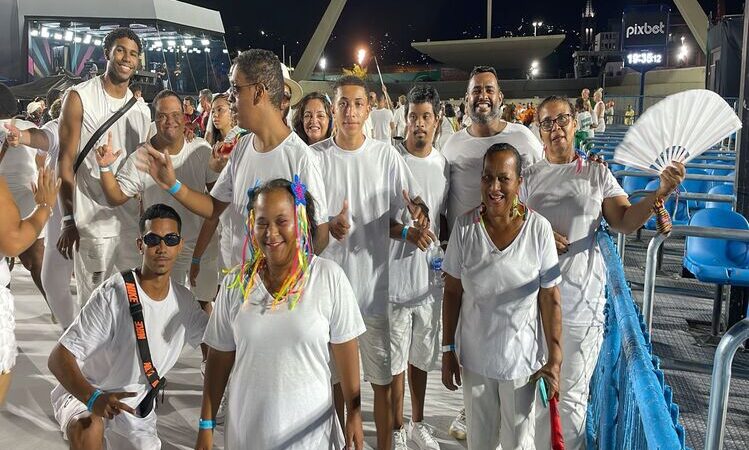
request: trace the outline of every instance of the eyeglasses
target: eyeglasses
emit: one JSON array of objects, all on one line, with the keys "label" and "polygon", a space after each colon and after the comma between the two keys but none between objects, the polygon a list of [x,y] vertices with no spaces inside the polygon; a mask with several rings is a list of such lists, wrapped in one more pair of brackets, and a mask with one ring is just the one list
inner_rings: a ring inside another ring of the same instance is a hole
[{"label": "eyeglasses", "polygon": [[549,118],[545,119],[539,123],[540,127],[543,131],[551,131],[555,122],[560,128],[568,125],[572,119],[572,115],[568,113],[558,115],[555,119]]},{"label": "eyeglasses", "polygon": [[154,233],[148,233],[142,237],[143,242],[149,247],[159,246],[162,240],[163,240],[167,247],[173,247],[177,245],[181,242],[181,236],[176,233],[170,233],[162,237]]},{"label": "eyeglasses", "polygon": [[247,87],[255,85],[263,85],[263,83],[261,82],[256,82],[252,83],[249,83],[241,85],[237,85],[231,84],[226,93],[228,95],[231,97],[237,97],[239,90],[245,87]]}]

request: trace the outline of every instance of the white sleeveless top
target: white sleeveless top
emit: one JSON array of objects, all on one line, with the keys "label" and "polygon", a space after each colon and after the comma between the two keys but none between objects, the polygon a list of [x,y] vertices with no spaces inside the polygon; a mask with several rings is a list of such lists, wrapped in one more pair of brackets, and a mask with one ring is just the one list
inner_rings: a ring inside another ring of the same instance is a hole
[{"label": "white sleeveless top", "polygon": [[[99,179],[99,169],[93,149],[87,156],[76,175],[76,187],[74,195],[74,217],[81,237],[115,237],[127,230],[136,230],[139,216],[137,201],[130,201],[119,207],[110,207],[102,190]],[[129,89],[123,99],[117,99],[109,96],[103,88],[102,77],[98,76],[69,89],[78,93],[83,106],[83,117],[78,151],[80,152],[97,129],[133,96]],[[114,164],[113,172],[117,172],[129,155],[134,152],[139,144],[146,141],[151,120],[147,105],[137,101],[134,106],[110,128],[114,150],[123,150]],[[106,144],[108,133],[104,133],[94,147]]]}]

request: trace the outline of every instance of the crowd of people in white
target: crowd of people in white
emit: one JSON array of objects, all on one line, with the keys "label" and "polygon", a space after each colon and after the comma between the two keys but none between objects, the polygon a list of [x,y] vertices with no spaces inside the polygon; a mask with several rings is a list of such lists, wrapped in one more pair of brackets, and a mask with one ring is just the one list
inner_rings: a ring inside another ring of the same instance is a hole
[{"label": "crowd of people in white", "polygon": [[[360,378],[372,384],[378,450],[405,449],[409,438],[421,449],[440,449],[424,416],[427,373],[440,367],[445,388],[463,391],[464,405],[449,432],[473,449],[550,449],[549,414],[539,400],[537,381],[543,379],[548,398],[558,396],[566,448],[584,449],[588,387],[602,341],[605,272],[594,234],[603,219],[615,230],[631,233],[648,220],[656,199],[668,195],[684,178],[684,167],[677,163],[662,173],[658,190],[633,206],[605,164],[579,155],[573,142],[581,111],[563,97],[551,96],[538,105],[535,121],[540,140],[525,125],[501,120],[502,93],[495,69],[477,66],[470,75],[465,97],[468,126],[462,128],[431,86],[416,85],[393,106],[386,91],[370,92],[362,79],[346,75],[334,82],[332,98],[316,92],[305,95],[271,51],[245,50],[233,62],[228,93],[200,97],[204,118],[186,119],[185,106],[195,106],[168,89],[158,93],[150,107],[128,89],[143,47],[134,31],[120,27],[105,38],[106,72],[66,91],[59,116],[41,128],[13,119],[15,105],[9,90],[0,84],[3,147],[0,161],[0,254],[11,258],[29,251],[44,255],[39,284],[63,332],[47,363],[59,383],[50,394],[55,418],[72,449],[159,449],[155,404],[184,344],[204,347],[204,383],[200,417],[196,417],[196,449],[211,449],[216,425],[224,422],[226,449],[363,449]],[[3,260],[0,273],[0,402],[7,391],[16,353],[9,267]],[[406,424],[403,416],[406,379],[411,393],[411,420]],[[74,272],[77,300],[68,293]]]}]

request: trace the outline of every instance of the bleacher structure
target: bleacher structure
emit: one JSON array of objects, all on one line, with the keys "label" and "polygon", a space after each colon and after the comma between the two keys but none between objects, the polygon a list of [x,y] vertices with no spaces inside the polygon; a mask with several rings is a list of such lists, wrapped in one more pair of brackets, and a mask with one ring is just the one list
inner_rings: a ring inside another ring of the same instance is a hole
[{"label": "bleacher structure", "polygon": [[[702,374],[713,369],[710,407],[698,412],[704,416],[707,427],[694,427],[700,439],[688,439],[678,401],[661,368],[661,361],[651,340],[656,284],[660,283],[661,293],[671,288],[663,279],[656,280],[656,271],[663,263],[663,243],[670,237],[686,237],[686,241],[676,241],[679,266],[684,267],[684,274],[695,278],[702,290],[715,285],[709,341],[714,346],[720,337],[724,286],[749,286],[749,224],[744,217],[734,212],[735,140],[731,138],[713,148],[686,166],[688,175],[679,190],[666,202],[666,209],[671,213],[675,227],[670,236],[656,235],[649,241],[645,261],[638,261],[635,271],[625,268],[625,236],[619,235],[614,243],[614,233],[604,227],[597,233],[598,244],[606,262],[607,278],[604,340],[591,384],[591,396],[588,410],[587,437],[589,449],[668,449],[705,448],[711,450],[723,448],[732,361],[739,345],[749,337],[749,319],[745,319],[726,332],[715,353],[714,363],[702,365]],[[635,204],[658,187],[658,177],[611,162],[616,145],[623,139],[627,127],[615,125],[584,144],[587,149],[609,160],[609,168]],[[628,280],[627,272],[637,278],[641,272],[644,264],[642,311],[632,291],[633,280]],[[732,441],[739,448],[746,448],[747,434]],[[700,346],[696,353],[712,352],[713,347]],[[683,284],[673,292],[689,295]],[[698,363],[686,362],[681,368],[699,367]],[[654,223],[647,223],[644,229],[655,230]],[[669,264],[673,265],[673,251],[670,247]],[[667,278],[669,284],[675,284],[675,277]],[[706,298],[703,292],[695,295]],[[695,412],[690,410],[690,421]]]}]

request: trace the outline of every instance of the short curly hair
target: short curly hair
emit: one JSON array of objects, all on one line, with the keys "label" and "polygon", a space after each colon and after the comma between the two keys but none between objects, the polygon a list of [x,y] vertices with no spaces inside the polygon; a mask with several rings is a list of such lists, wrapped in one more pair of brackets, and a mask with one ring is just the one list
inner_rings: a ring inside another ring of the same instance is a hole
[{"label": "short curly hair", "polygon": [[104,51],[107,56],[117,40],[123,38],[127,38],[134,41],[137,45],[139,54],[142,53],[142,44],[140,39],[137,35],[132,29],[125,27],[121,27],[113,30],[105,36],[104,43]]}]

